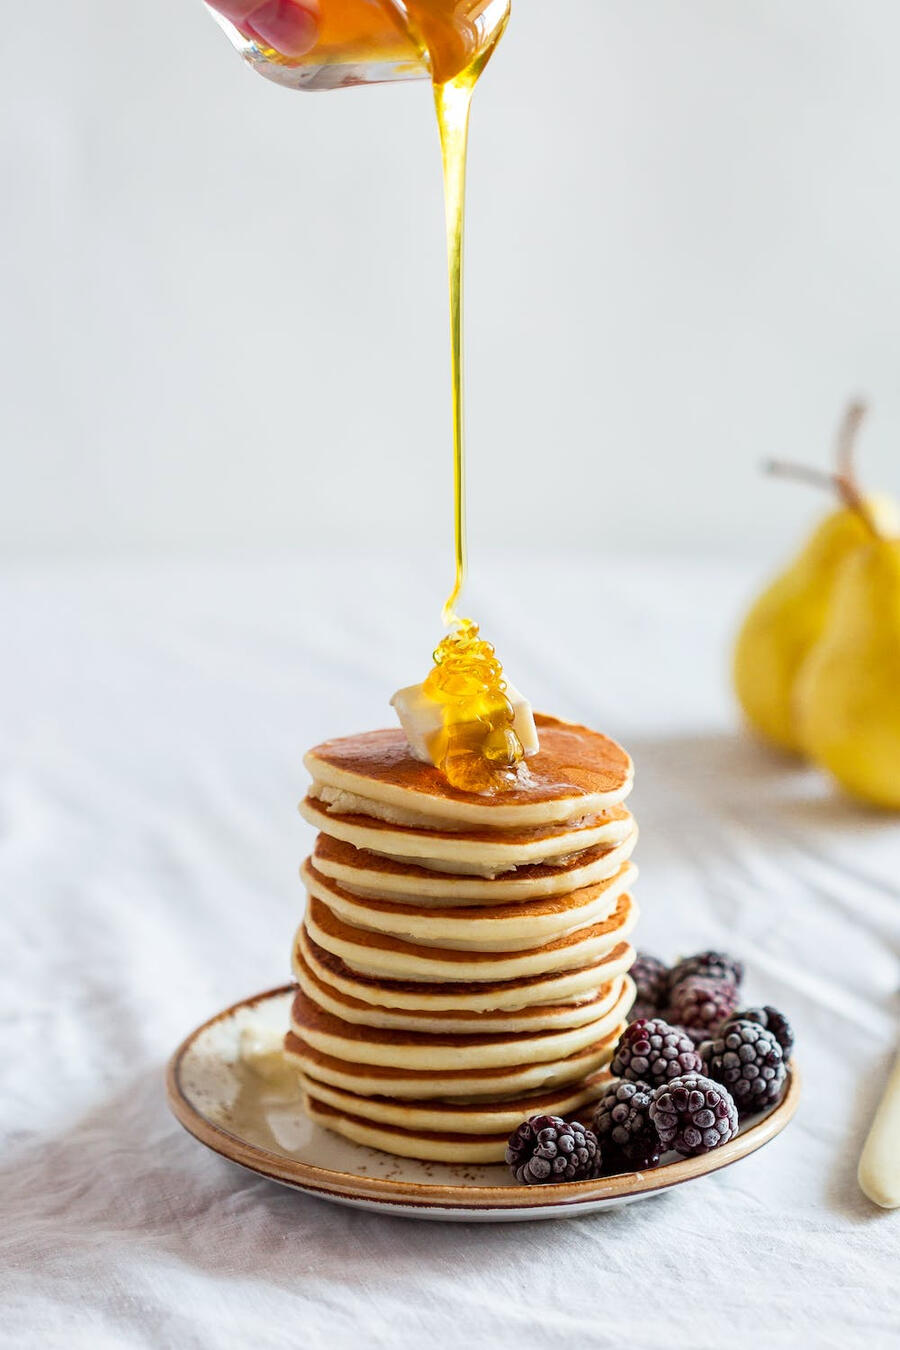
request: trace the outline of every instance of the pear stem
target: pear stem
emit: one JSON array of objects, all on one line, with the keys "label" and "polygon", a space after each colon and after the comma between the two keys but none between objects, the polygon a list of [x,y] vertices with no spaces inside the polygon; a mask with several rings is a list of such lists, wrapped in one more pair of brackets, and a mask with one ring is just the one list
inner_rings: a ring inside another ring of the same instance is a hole
[{"label": "pear stem", "polygon": [[848,404],[838,431],[836,442],[836,459],[838,476],[856,485],[856,469],[855,460],[859,429],[867,411],[866,403],[856,398]]},{"label": "pear stem", "polygon": [[839,429],[836,445],[837,472],[831,473],[797,463],[775,460],[765,462],[764,471],[769,474],[791,479],[836,492],[847,507],[856,512],[874,539],[881,537],[870,510],[859,489],[855,468],[855,452],[859,428],[866,413],[866,405],[859,400],[854,400],[847,407]]}]

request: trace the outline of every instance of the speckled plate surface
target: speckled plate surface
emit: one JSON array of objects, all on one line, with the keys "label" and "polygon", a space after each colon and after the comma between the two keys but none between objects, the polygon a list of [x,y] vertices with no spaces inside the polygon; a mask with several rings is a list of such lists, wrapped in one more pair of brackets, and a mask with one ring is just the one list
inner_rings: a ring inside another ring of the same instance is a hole
[{"label": "speckled plate surface", "polygon": [[313,1124],[306,1116],[291,1073],[281,1081],[266,1081],[240,1059],[241,1034],[246,1028],[263,1023],[278,1029],[287,1026],[292,985],[249,998],[220,1013],[188,1036],[169,1062],[167,1081],[168,1100],[177,1119],[198,1140],[227,1159],[273,1181],[334,1202],[386,1213],[428,1219],[499,1222],[560,1217],[609,1208],[652,1196],[728,1166],[768,1143],[787,1125],[796,1110],[800,1084],[793,1065],[785,1098],[770,1113],[752,1118],[737,1138],[705,1157],[682,1159],[673,1154],[658,1169],[557,1186],[518,1187],[504,1166],[456,1166],[403,1159],[351,1143]]}]

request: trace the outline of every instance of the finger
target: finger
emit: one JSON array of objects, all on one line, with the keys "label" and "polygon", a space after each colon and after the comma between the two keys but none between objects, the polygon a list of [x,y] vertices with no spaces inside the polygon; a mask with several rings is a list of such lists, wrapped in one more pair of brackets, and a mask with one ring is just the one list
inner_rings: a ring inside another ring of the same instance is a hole
[{"label": "finger", "polygon": [[286,56],[302,56],[316,43],[318,0],[213,0],[214,6],[246,34],[257,39]]},{"label": "finger", "polygon": [[313,47],[316,41],[318,26],[315,16],[308,8],[297,4],[294,0],[269,0],[255,9],[245,23],[248,31],[279,52],[288,57],[300,57]]},{"label": "finger", "polygon": [[260,0],[210,0],[212,7],[221,13],[232,22],[236,24],[242,24],[254,10],[260,6]]}]

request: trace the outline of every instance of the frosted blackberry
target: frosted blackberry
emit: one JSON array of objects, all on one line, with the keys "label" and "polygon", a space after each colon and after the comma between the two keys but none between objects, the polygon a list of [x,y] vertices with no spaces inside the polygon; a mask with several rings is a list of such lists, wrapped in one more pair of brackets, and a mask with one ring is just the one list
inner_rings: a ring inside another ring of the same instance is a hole
[{"label": "frosted blackberry", "polygon": [[602,1151],[604,1173],[614,1173],[632,1170],[645,1170],[657,1166],[662,1155],[658,1132],[648,1116],[654,1089],[650,1084],[622,1079],[610,1084],[606,1092],[596,1105],[592,1124]]},{"label": "frosted blackberry", "polygon": [[736,986],[740,986],[744,975],[743,963],[724,953],[713,951],[705,951],[683,959],[672,968],[670,975],[670,989],[674,990],[677,985],[686,979],[696,976],[730,981]]},{"label": "frosted blackberry", "polygon": [[729,980],[698,976],[692,976],[678,983],[673,989],[667,1016],[670,1021],[686,1030],[694,1042],[698,1043],[712,1035],[725,1019],[734,1012],[738,1001],[738,991],[736,985]]},{"label": "frosted blackberry", "polygon": [[705,1042],[701,1049],[705,1071],[711,1078],[725,1086],[731,1094],[742,1116],[774,1105],[783,1095],[786,1076],[783,1052],[774,1032],[753,1021],[733,1020],[723,1028],[715,1039]]},{"label": "frosted blackberry", "polygon": [[629,972],[637,988],[637,1001],[635,1006],[650,1010],[650,1016],[662,1007],[667,997],[669,982],[669,972],[667,967],[655,957],[647,953],[639,952]]},{"label": "frosted blackberry", "polygon": [[664,1150],[673,1149],[685,1156],[703,1155],[733,1138],[738,1133],[738,1111],[733,1099],[725,1087],[700,1074],[691,1073],[656,1088],[649,1110],[650,1120],[655,1124]]},{"label": "frosted blackberry", "polygon": [[681,1029],[672,1026],[661,1018],[640,1019],[630,1024],[619,1039],[610,1069],[614,1075],[637,1082],[642,1081],[654,1087],[687,1073],[702,1069],[702,1061],[689,1036]]},{"label": "frosted blackberry", "polygon": [[561,1118],[549,1115],[537,1115],[526,1121],[510,1136],[505,1156],[516,1180],[521,1184],[531,1185],[592,1179],[600,1174],[601,1154],[596,1135],[579,1122],[568,1123]]},{"label": "frosted blackberry", "polygon": [[794,1043],[793,1031],[787,1018],[780,1011],[768,1005],[751,1008],[733,1013],[719,1029],[719,1035],[723,1035],[727,1027],[739,1020],[755,1022],[773,1033],[782,1049],[785,1061],[789,1059]]}]

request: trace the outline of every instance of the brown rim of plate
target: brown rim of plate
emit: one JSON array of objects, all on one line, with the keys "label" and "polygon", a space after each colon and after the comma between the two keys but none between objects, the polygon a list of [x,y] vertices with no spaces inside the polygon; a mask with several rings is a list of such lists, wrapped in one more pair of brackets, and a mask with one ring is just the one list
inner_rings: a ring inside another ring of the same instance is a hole
[{"label": "brown rim of plate", "polygon": [[626,1173],[588,1181],[542,1186],[459,1186],[373,1178],[321,1167],[284,1156],[249,1143],[207,1119],[188,1101],[179,1078],[183,1059],[199,1037],[211,1027],[244,1009],[295,991],[296,986],[290,983],[241,1000],[208,1019],[185,1038],[167,1063],[166,1080],[168,1104],[179,1123],[200,1142],[223,1157],[269,1179],[335,1198],[393,1203],[400,1208],[431,1208],[464,1210],[559,1209],[585,1201],[631,1197],[669,1189],[681,1183],[719,1170],[761,1148],[784,1129],[798,1109],[801,1080],[792,1060],[789,1066],[786,1094],[780,1103],[738,1136],[707,1155],[683,1159],[646,1172]]}]

